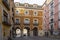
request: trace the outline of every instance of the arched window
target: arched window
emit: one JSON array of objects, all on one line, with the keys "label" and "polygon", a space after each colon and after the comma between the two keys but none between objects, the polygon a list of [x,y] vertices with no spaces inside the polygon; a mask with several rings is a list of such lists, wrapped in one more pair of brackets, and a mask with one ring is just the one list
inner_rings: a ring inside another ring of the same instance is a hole
[{"label": "arched window", "polygon": [[19,3],[16,3],[15,6],[19,6]]},{"label": "arched window", "polygon": [[30,23],[30,19],[29,18],[25,18],[24,21],[24,23]]},{"label": "arched window", "polygon": [[19,23],[19,19],[16,19],[15,22],[18,23]]},{"label": "arched window", "polygon": [[28,7],[28,4],[26,2],[25,7]]},{"label": "arched window", "polygon": [[34,23],[38,23],[38,19],[34,19],[33,22]]},{"label": "arched window", "polygon": [[33,8],[37,8],[37,5],[35,4],[34,3]]}]

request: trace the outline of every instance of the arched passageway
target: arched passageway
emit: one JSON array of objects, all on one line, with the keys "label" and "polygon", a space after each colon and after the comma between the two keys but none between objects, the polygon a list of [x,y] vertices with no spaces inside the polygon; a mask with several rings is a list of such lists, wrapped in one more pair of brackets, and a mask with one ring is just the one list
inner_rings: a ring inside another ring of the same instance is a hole
[{"label": "arched passageway", "polygon": [[25,36],[29,36],[31,34],[29,32],[30,28],[29,27],[25,27],[23,30],[23,35]]},{"label": "arched passageway", "polygon": [[37,27],[34,27],[33,32],[33,36],[38,36],[38,31]]},{"label": "arched passageway", "polygon": [[19,27],[16,27],[15,31],[16,33],[16,37],[20,37],[21,35],[21,31]]}]

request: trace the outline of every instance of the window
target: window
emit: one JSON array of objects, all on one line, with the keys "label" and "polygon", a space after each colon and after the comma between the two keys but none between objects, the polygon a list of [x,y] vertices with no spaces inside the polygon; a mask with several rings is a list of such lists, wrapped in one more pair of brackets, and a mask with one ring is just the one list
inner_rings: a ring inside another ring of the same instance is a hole
[{"label": "window", "polygon": [[8,22],[8,15],[3,9],[3,20],[6,22]]},{"label": "window", "polygon": [[19,3],[16,3],[16,6],[19,6]]},{"label": "window", "polygon": [[12,12],[14,12],[14,9],[12,7]]},{"label": "window", "polygon": [[25,5],[25,7],[28,7],[28,5]]},{"label": "window", "polygon": [[51,23],[53,23],[53,19],[51,19]]},{"label": "window", "polygon": [[29,19],[25,19],[25,21],[29,21]]},{"label": "window", "polygon": [[29,23],[30,21],[27,17],[24,21],[25,23]]},{"label": "window", "polygon": [[35,23],[37,23],[37,20],[34,20]]},{"label": "window", "polygon": [[45,11],[46,13],[46,10]]},{"label": "window", "polygon": [[25,4],[25,7],[28,7],[28,4]]},{"label": "window", "polygon": [[19,14],[19,12],[20,11],[16,10],[16,14]]},{"label": "window", "polygon": [[38,23],[38,19],[34,19],[33,22],[34,23]]},{"label": "window", "polygon": [[53,12],[51,12],[51,16],[53,16]]},{"label": "window", "polygon": [[37,5],[34,4],[33,7],[36,8],[37,8]]},{"label": "window", "polygon": [[25,15],[29,15],[29,11],[25,11]]},{"label": "window", "polygon": [[19,19],[15,19],[17,20],[14,22],[19,23]]},{"label": "window", "polygon": [[25,21],[30,21],[27,19],[25,19]]},{"label": "window", "polygon": [[51,24],[51,31],[53,28],[53,24]]},{"label": "window", "polygon": [[50,5],[52,10],[53,9],[53,5],[54,7],[53,3],[54,5],[53,0]]},{"label": "window", "polygon": [[33,15],[36,16],[38,15],[37,10],[36,12],[35,10]]}]

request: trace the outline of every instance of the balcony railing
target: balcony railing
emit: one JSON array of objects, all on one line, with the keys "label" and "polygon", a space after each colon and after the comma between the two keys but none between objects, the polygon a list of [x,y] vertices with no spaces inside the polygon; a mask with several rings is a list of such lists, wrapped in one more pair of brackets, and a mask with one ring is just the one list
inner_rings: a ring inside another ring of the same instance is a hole
[{"label": "balcony railing", "polygon": [[20,23],[19,22],[15,22],[15,25],[20,25]]},{"label": "balcony railing", "polygon": [[10,4],[6,1],[8,0],[2,0],[3,3],[8,10],[10,10]]},{"label": "balcony railing", "polygon": [[37,23],[33,23],[34,26],[38,26],[40,24]]},{"label": "balcony railing", "polygon": [[30,22],[24,22],[24,25],[30,25]]},{"label": "balcony railing", "polygon": [[9,22],[9,20],[4,18],[2,23],[5,25],[11,26],[11,22]]}]

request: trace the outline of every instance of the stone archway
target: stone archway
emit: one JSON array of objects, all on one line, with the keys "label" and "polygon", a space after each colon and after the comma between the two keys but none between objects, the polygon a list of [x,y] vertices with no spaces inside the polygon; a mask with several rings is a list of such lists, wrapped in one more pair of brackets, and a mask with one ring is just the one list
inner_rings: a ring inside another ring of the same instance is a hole
[{"label": "stone archway", "polygon": [[30,28],[29,27],[25,27],[23,30],[23,35],[25,36],[29,36],[31,34],[29,32]]},{"label": "stone archway", "polygon": [[33,36],[38,36],[38,31],[37,27],[34,27],[33,30]]},{"label": "stone archway", "polygon": [[21,37],[21,29],[18,27],[15,28],[16,36],[17,37]]}]

